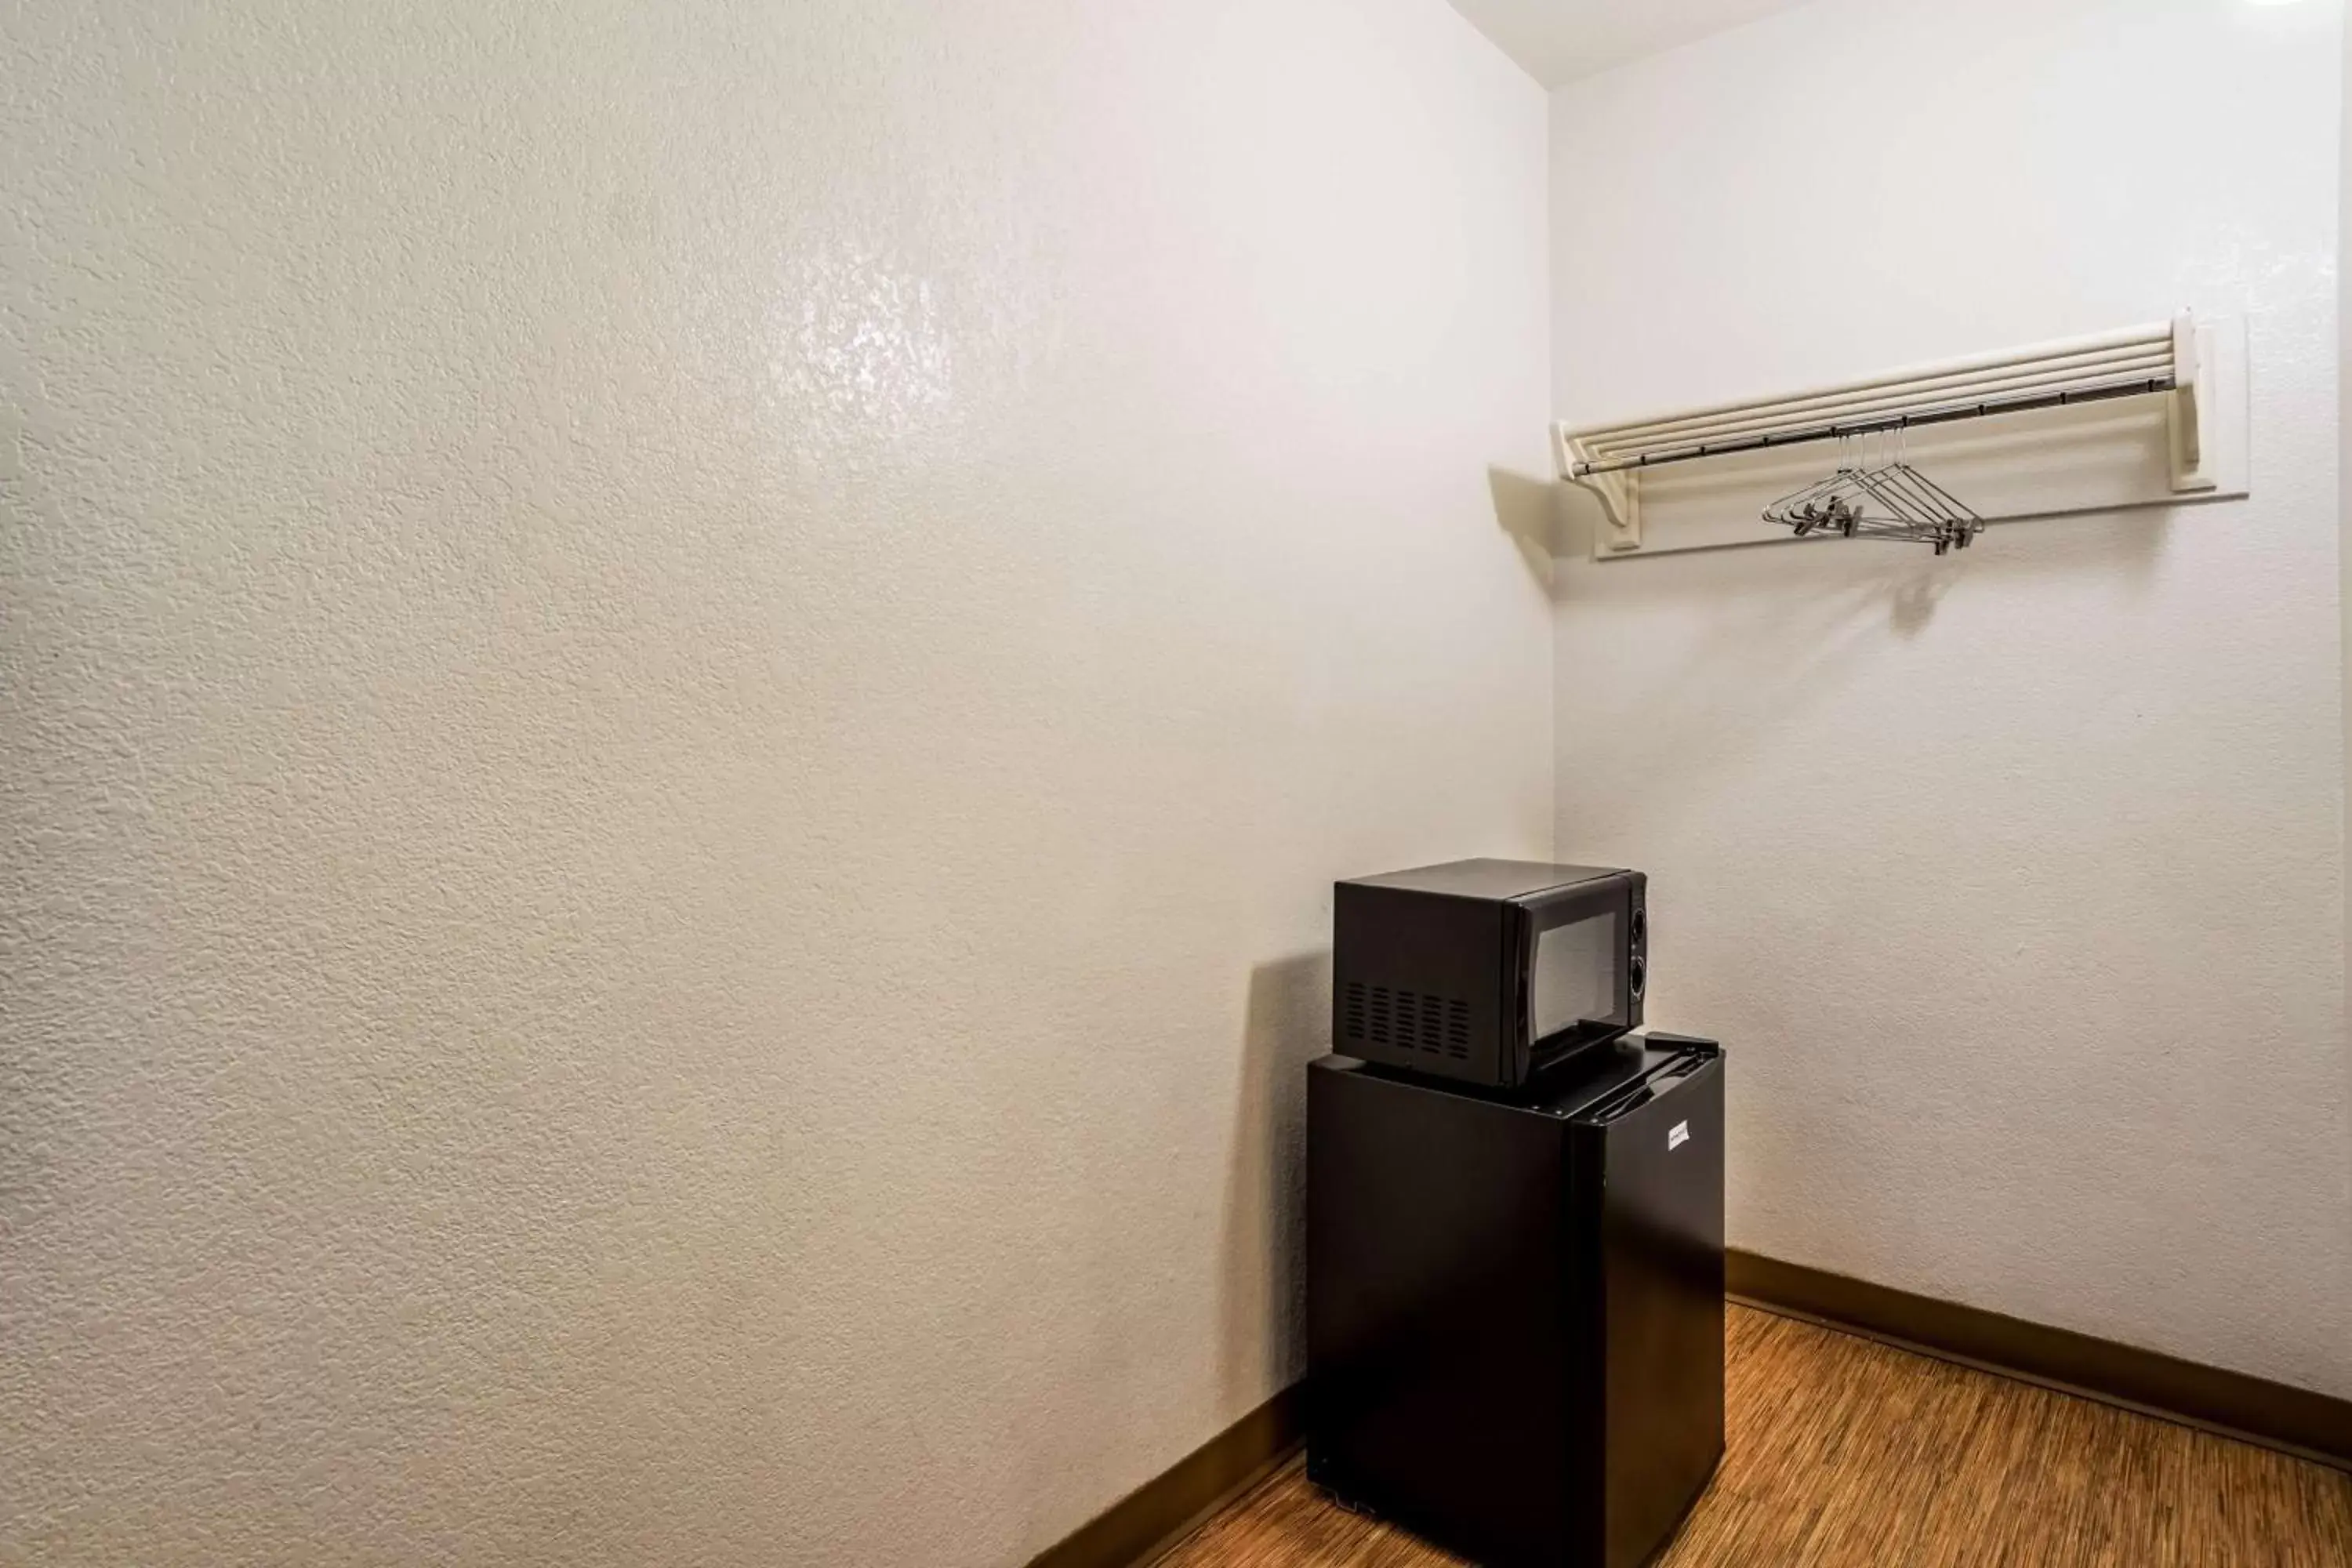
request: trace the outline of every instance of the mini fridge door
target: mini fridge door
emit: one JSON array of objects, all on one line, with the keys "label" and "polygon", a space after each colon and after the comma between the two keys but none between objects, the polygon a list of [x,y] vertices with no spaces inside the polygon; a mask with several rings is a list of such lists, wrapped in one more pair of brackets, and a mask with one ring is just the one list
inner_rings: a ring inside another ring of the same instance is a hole
[{"label": "mini fridge door", "polygon": [[[1664,1544],[1709,1481],[1724,1452],[1724,1297],[1723,1241],[1724,1058],[1710,1049],[1676,1054],[1658,1073],[1575,1116],[1580,1172],[1600,1194],[1600,1222],[1590,1241],[1602,1332],[1587,1341],[1601,1363],[1587,1371],[1601,1385],[1604,1561],[1609,1568],[1639,1568]],[[1652,1035],[1648,1048],[1674,1052],[1672,1037]]]}]

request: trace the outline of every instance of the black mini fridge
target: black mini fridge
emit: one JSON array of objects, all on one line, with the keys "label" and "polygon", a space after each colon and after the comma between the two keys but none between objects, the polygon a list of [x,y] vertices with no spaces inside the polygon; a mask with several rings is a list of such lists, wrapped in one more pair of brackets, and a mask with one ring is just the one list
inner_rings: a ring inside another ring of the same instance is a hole
[{"label": "black mini fridge", "polygon": [[1308,1477],[1346,1504],[1388,1519],[1489,1568],[1639,1568],[1662,1552],[1713,1475],[1724,1447],[1723,1157],[1725,1061],[1715,1042],[1656,1034],[1629,1036],[1567,1065],[1536,1094],[1509,1100],[1332,1056],[1309,1064],[1307,1302],[1310,1345]]}]

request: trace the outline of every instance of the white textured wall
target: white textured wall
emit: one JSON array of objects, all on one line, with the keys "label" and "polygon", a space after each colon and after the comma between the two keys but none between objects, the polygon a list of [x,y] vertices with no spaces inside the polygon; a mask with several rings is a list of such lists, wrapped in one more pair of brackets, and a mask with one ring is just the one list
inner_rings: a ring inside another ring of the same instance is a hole
[{"label": "white textured wall", "polygon": [[1322,1046],[1328,880],[1451,854],[1548,851],[1551,783],[1547,563],[1497,523],[1543,493],[1486,469],[1542,470],[1547,367],[1543,94],[1438,0],[1258,0],[341,5],[233,3],[19,6],[0,22],[0,1563],[1015,1564],[1207,1438],[1294,1375],[1297,1068]]},{"label": "white textured wall", "polygon": [[[2343,259],[2352,253],[2352,16],[2341,27],[2343,71],[2340,111],[2337,298],[2338,327],[2337,387],[2339,436],[2337,499],[2339,524],[2339,568],[2344,668],[2344,731],[2347,787],[2352,790],[2352,269]],[[2352,884],[2348,884],[2346,921],[2347,1016],[2352,1017]],[[2344,1066],[2348,1093],[2352,1093],[2352,1049],[2347,1049]],[[2352,837],[2352,795],[2347,795],[2347,835]],[[2347,1144],[2352,1144],[2352,1123],[2346,1130]]]},{"label": "white textured wall", "polygon": [[2246,503],[1996,527],[1969,552],[1940,563],[1916,547],[1818,542],[1564,567],[1558,593],[1559,852],[1652,871],[1656,1021],[1722,1034],[1736,1052],[1728,1228],[1735,1246],[2313,1387],[2352,1395],[2352,1127],[2345,1021],[2336,372],[2337,14],[2330,4],[2259,9],[2233,0],[1830,0],[1562,90],[1553,98],[1555,400],[1564,416],[1608,418],[2161,318],[2181,307],[2251,320],[2255,495]]}]

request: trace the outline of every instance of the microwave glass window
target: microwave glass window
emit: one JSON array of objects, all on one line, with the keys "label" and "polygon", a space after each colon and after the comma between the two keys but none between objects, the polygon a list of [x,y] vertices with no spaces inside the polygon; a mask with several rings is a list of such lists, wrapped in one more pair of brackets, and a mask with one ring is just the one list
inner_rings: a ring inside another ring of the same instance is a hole
[{"label": "microwave glass window", "polygon": [[1617,1010],[1615,964],[1620,943],[1617,914],[1612,911],[1538,932],[1531,991],[1531,1034],[1537,1040],[1584,1021],[1614,1022]]}]

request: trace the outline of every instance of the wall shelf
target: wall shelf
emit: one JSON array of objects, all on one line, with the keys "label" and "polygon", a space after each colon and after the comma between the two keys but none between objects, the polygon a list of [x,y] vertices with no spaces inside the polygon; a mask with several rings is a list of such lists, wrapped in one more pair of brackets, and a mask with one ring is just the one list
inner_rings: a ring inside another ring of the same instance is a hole
[{"label": "wall shelf", "polygon": [[2242,497],[2248,492],[2245,339],[2242,321],[2200,321],[2185,314],[2170,321],[1886,374],[1835,385],[1601,426],[1555,425],[1554,446],[1559,476],[1597,500],[1594,554],[1606,558],[1794,538],[1759,516],[1763,500],[1826,469],[1822,442],[1900,431],[1907,454],[1991,521]]}]

